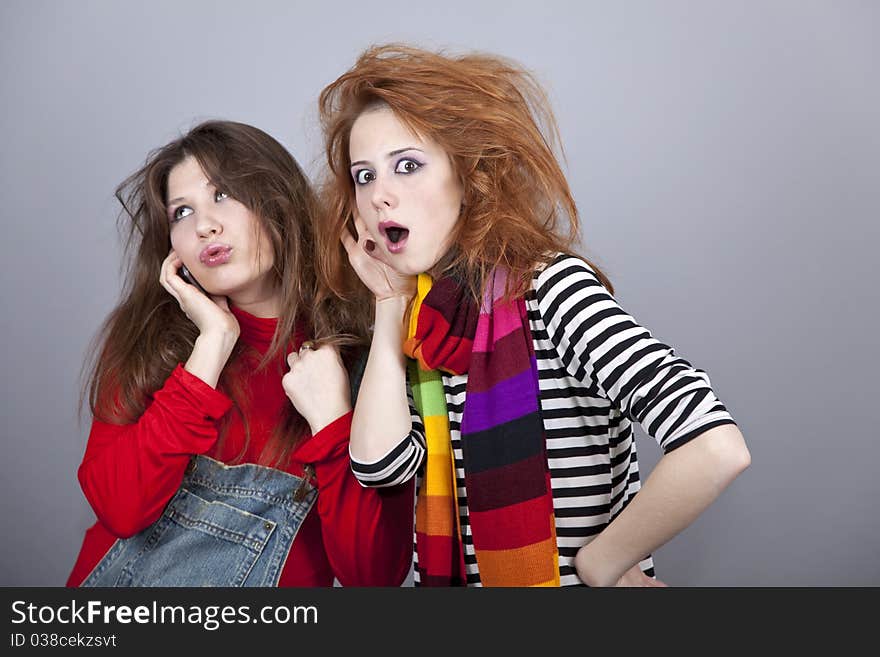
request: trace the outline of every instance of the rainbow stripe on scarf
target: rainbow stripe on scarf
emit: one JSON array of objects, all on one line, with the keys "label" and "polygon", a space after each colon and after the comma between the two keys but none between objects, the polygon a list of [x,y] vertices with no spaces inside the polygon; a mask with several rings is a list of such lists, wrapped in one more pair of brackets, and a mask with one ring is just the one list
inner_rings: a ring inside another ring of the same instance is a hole
[{"label": "rainbow stripe on scarf", "polygon": [[414,360],[410,365],[410,377],[416,406],[426,426],[427,464],[416,507],[416,544],[421,585],[461,585],[466,583],[456,496],[455,473],[445,396],[439,371],[468,375],[461,430],[461,441],[471,532],[483,586],[559,586],[559,569],[552,496],[540,408],[537,367],[524,299],[503,302],[506,274],[497,270],[480,309],[454,278],[442,278],[435,284],[426,273],[419,276],[417,294],[412,306],[404,352]]}]

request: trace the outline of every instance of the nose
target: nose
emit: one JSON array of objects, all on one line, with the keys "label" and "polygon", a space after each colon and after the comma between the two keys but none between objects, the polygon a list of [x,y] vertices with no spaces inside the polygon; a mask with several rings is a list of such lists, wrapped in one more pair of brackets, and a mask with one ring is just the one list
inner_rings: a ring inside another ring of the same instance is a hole
[{"label": "nose", "polygon": [[393,183],[389,180],[384,178],[380,179],[378,178],[373,182],[372,189],[371,203],[377,212],[384,210],[396,208],[398,202],[398,198],[393,188]]},{"label": "nose", "polygon": [[212,211],[208,210],[197,213],[195,228],[197,233],[200,238],[209,238],[222,233],[222,225]]}]

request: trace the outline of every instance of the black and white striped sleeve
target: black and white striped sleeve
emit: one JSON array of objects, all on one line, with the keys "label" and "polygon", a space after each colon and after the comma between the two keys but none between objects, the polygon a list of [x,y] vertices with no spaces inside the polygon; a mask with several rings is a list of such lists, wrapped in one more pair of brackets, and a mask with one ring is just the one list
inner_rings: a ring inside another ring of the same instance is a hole
[{"label": "black and white striped sleeve", "polygon": [[713,391],[708,375],[674,353],[673,349],[657,340],[620,307],[586,262],[574,256],[560,256],[539,274],[535,283],[538,305],[550,338],[569,374],[583,383],[591,382],[629,418],[639,423],[666,453],[684,444],[701,433],[715,426],[735,423]]},{"label": "black and white striped sleeve", "polygon": [[426,452],[426,442],[423,422],[415,407],[411,389],[407,380],[407,395],[413,429],[390,452],[374,462],[359,461],[350,455],[352,471],[363,487],[388,487],[398,485],[408,481],[413,477],[423,462]]}]

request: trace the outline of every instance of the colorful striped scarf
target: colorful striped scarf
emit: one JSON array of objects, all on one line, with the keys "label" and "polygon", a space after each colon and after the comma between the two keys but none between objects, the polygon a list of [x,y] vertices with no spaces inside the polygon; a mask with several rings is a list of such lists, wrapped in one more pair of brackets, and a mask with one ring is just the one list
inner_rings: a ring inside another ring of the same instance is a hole
[{"label": "colorful striped scarf", "polygon": [[426,273],[419,276],[417,293],[412,306],[404,352],[411,358],[410,377],[416,406],[424,422],[427,442],[427,464],[416,507],[416,546],[421,586],[465,585],[466,581],[456,493],[455,463],[451,447],[448,415],[440,371],[468,375],[461,428],[462,455],[471,533],[483,586],[559,586],[559,568],[552,494],[540,408],[537,366],[524,299],[504,302],[506,272],[496,270],[480,309],[464,288],[449,276],[434,283]]}]

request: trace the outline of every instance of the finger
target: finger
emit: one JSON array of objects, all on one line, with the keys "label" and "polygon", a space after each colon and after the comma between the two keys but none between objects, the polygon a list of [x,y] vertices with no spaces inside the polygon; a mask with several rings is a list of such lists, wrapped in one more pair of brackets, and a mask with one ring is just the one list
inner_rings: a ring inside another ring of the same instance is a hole
[{"label": "finger", "polygon": [[355,226],[358,234],[358,241],[361,242],[370,237],[371,235],[366,223],[355,210],[353,214]]},{"label": "finger", "polygon": [[166,274],[171,264],[175,258],[174,254],[169,254],[162,262],[160,266],[159,277],[161,282],[163,278]]},{"label": "finger", "polygon": [[191,294],[200,294],[197,290],[183,279],[177,274],[180,264],[179,260],[177,264],[171,266],[169,270],[165,273],[165,287],[175,295],[179,302],[186,298],[191,298]]},{"label": "finger", "polygon": [[372,256],[376,254],[381,249],[377,249],[378,245],[370,232],[366,224],[357,212],[354,212],[354,220],[358,235],[358,244],[362,247],[363,251]]},{"label": "finger", "polygon": [[375,241],[367,237],[363,242],[363,246],[362,247],[365,252],[372,257],[378,259],[380,258],[375,257],[379,255],[376,243]]},{"label": "finger", "polygon": [[363,235],[359,243],[363,251],[372,256],[376,255],[380,250],[376,241],[372,237],[370,233],[365,233],[367,234]]},{"label": "finger", "polygon": [[344,222],[345,231],[357,241],[359,238],[358,231],[356,225],[357,218],[358,216],[356,207],[352,210],[350,218]]},{"label": "finger", "polygon": [[179,256],[172,250],[163,262],[160,271],[162,271],[166,276],[175,275],[183,263]]},{"label": "finger", "polygon": [[164,280],[163,285],[182,304],[185,302],[189,304],[201,302],[195,300],[201,297],[209,296],[216,304],[228,310],[224,296],[212,296],[204,294],[199,288],[191,284],[180,276],[179,271],[183,264],[182,260],[176,254],[172,254],[166,261],[166,265],[163,269]]},{"label": "finger", "polygon": [[349,256],[356,252],[358,243],[350,234],[346,229],[341,236],[340,239]]},{"label": "finger", "polygon": [[339,347],[337,344],[330,342],[318,346],[317,349],[322,359],[323,367],[333,367],[337,365],[344,368],[343,362],[341,356]]},{"label": "finger", "polygon": [[299,359],[300,355],[297,351],[292,351],[287,356],[287,362],[289,367],[292,368]]},{"label": "finger", "polygon": [[387,267],[391,267],[388,260],[386,259],[388,256],[384,249],[379,247],[378,243],[372,239],[372,237],[368,235],[360,244],[361,246],[361,250],[365,253],[372,259],[379,262]]},{"label": "finger", "polygon": [[362,241],[367,232],[366,226],[355,209],[352,214],[355,234],[353,234],[347,221],[340,237],[340,240],[350,255],[354,251],[353,247]]},{"label": "finger", "polygon": [[164,261],[160,270],[159,281],[163,288],[179,303],[181,303],[181,294],[178,282],[184,283],[176,274],[177,269],[180,263],[179,259],[175,256],[170,256]]},{"label": "finger", "polygon": [[176,252],[172,249],[163,261],[159,271],[167,275],[176,274],[182,263],[182,261]]},{"label": "finger", "polygon": [[163,266],[167,263],[173,261],[178,258],[178,257],[174,249],[172,249],[174,248],[170,249],[168,254],[164,260],[163,261]]},{"label": "finger", "polygon": [[362,238],[367,231],[366,224],[362,218],[356,206],[352,208],[352,216],[354,225],[358,234],[358,238]]},{"label": "finger", "polygon": [[[163,268],[168,283],[181,294],[190,295],[195,294],[199,296],[212,296],[205,293],[198,287],[192,284],[180,275],[180,270],[183,266],[183,261],[173,250],[166,260],[167,266]],[[212,299],[217,303],[217,298]],[[190,296],[190,300],[194,297]]]},{"label": "finger", "polygon": [[294,389],[293,384],[293,377],[289,371],[283,376],[281,381],[283,389],[288,396],[292,393]]}]

